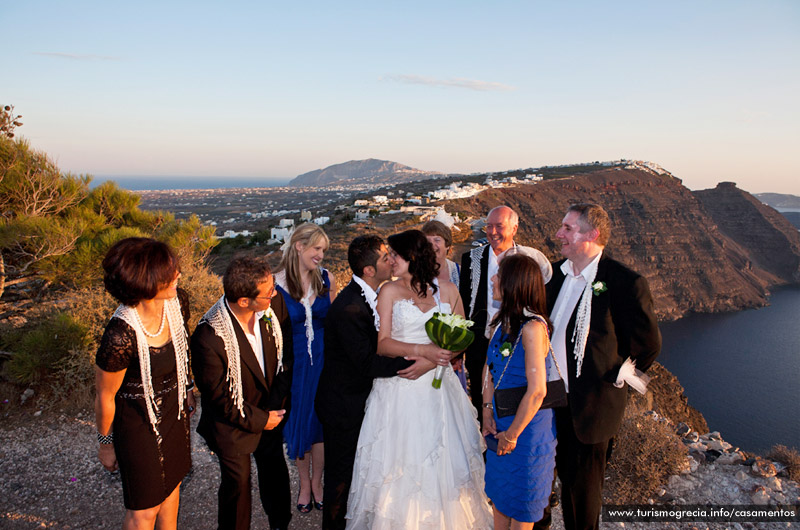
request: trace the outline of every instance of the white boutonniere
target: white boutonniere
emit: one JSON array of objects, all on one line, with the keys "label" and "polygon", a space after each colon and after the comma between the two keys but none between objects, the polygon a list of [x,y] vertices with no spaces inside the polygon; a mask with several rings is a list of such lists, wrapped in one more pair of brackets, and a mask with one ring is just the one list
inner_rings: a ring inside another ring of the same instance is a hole
[{"label": "white boutonniere", "polygon": [[599,281],[597,281],[592,284],[592,289],[594,296],[598,296],[602,293],[607,291],[608,289],[607,284],[606,286],[605,282]]},{"label": "white boutonniere", "polygon": [[507,358],[512,352],[513,347],[511,343],[507,342],[504,342],[501,346],[499,350],[499,353],[505,358]]}]

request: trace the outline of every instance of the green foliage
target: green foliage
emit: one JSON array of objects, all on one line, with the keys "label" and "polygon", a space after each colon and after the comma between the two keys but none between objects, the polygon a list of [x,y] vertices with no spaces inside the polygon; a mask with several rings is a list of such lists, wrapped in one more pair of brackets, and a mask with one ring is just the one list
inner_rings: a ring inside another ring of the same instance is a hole
[{"label": "green foliage", "polygon": [[15,381],[26,385],[45,381],[53,372],[53,368],[61,363],[74,351],[85,349],[90,342],[86,327],[67,314],[61,312],[35,324],[30,328],[25,328],[4,334],[1,344],[3,348],[15,352],[7,366],[8,375]]},{"label": "green foliage", "polygon": [[174,248],[183,262],[199,262],[205,259],[216,243],[213,227],[203,225],[195,215],[184,221],[177,221],[173,214],[164,212],[147,212],[139,209],[140,197],[118,187],[116,183],[108,181],[89,191],[90,177],[62,174],[57,167],[45,154],[33,150],[27,142],[0,137],[0,274],[5,270],[5,276],[0,276],[0,297],[7,277],[10,284],[41,280],[46,285],[74,287],[85,287],[97,283],[101,276],[100,264],[109,247],[121,239],[134,236],[151,237],[164,241]]},{"label": "green foliage", "polygon": [[172,213],[139,210],[140,196],[119,188],[114,182],[106,182],[89,190],[90,177],[63,174],[47,155],[32,149],[26,140],[11,140],[13,128],[22,124],[13,115],[13,107],[6,107],[0,117],[0,123],[11,128],[2,130],[0,136],[0,297],[8,285],[21,285],[16,298],[41,296],[48,286],[59,290],[59,308],[38,304],[26,314],[30,323],[20,329],[0,329],[0,347],[14,354],[6,367],[8,375],[21,384],[47,383],[47,389],[55,396],[70,396],[73,401],[88,398],[93,387],[94,355],[104,328],[117,303],[101,288],[101,261],[112,244],[126,237],[153,237],[170,245],[180,257],[183,274],[181,284],[189,293],[193,325],[221,294],[220,279],[209,272],[204,263],[215,243],[214,227],[204,226],[196,216],[178,221]]}]

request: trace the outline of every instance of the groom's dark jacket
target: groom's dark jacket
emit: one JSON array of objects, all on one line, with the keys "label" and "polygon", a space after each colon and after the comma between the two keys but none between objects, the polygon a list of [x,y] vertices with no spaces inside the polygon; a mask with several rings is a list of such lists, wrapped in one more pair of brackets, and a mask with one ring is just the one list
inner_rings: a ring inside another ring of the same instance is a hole
[{"label": "groom's dark jacket", "polygon": [[[628,393],[627,385],[617,388],[613,386],[621,366],[629,356],[636,361],[636,368],[645,372],[660,352],[661,340],[648,283],[645,278],[618,262],[604,256],[599,261],[595,282],[603,282],[607,288],[605,292],[592,296],[590,325],[580,377],[576,377],[577,362],[574,356],[572,337],[575,327],[578,303],[570,318],[566,332],[566,341],[569,389],[569,408],[577,437],[583,444],[596,444],[610,439],[616,434],[621,424]],[[552,315],[553,308],[565,279],[561,267],[565,260],[553,263],[553,277],[546,287],[548,312]]]},{"label": "groom's dark jacket", "polygon": [[373,312],[367,303],[360,286],[353,280],[341,291],[331,305],[326,318],[324,337],[325,347],[325,361],[319,381],[315,402],[315,409],[321,422],[340,429],[359,427],[364,417],[365,404],[372,387],[373,379],[377,377],[390,377],[412,364],[402,358],[383,357],[376,353],[378,334],[375,328]]},{"label": "groom's dark jacket", "polygon": [[[253,349],[236,319],[227,307],[225,309],[232,320],[240,352],[244,417],[234,403],[227,379],[228,360],[223,341],[208,323],[200,323],[191,337],[192,366],[195,379],[201,394],[202,411],[197,431],[205,440],[212,451],[230,455],[254,453],[259,444],[271,410],[288,409],[292,375],[293,356],[291,320],[282,296],[278,293],[272,300],[271,305],[281,326],[283,341],[283,370],[276,375],[277,363],[277,350],[273,335],[264,321],[259,320],[266,371],[266,377],[254,354]],[[276,427],[273,432],[280,433],[280,427]]]}]

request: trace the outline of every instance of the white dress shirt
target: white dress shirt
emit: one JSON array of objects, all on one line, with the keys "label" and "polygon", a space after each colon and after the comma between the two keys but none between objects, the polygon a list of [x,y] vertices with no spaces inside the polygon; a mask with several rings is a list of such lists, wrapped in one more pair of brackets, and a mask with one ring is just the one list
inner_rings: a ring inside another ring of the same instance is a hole
[{"label": "white dress shirt", "polygon": [[[262,337],[261,334],[259,320],[264,313],[263,311],[255,313],[254,318],[256,318],[254,328],[255,334],[250,334],[246,327],[242,326],[242,329],[253,350],[255,356],[261,368],[262,373],[266,376]],[[231,309],[226,298],[225,302],[229,310]]]},{"label": "white dress shirt", "polygon": [[578,275],[574,274],[573,263],[568,259],[562,264],[561,269],[565,276],[564,282],[560,290],[551,314],[553,326],[552,343],[555,358],[564,377],[564,382],[567,393],[569,389],[569,383],[567,373],[567,341],[566,332],[571,317],[587,284],[587,274],[594,269],[593,265],[600,260],[602,253],[600,253]]}]

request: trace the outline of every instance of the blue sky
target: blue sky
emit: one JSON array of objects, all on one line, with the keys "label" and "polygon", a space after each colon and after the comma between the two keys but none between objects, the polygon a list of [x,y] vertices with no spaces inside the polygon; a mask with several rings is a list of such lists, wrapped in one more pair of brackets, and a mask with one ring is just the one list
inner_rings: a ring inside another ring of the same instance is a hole
[{"label": "blue sky", "polygon": [[344,161],[371,157],[392,160],[428,171],[467,172],[627,158],[657,161],[695,190],[712,187],[721,180],[734,181],[750,192],[800,192],[800,2],[678,2],[299,2],[115,2],[27,0],[1,3],[0,103],[15,105],[25,124],[19,131],[36,147],[49,153],[64,171],[97,175],[174,175],[285,178]]}]

